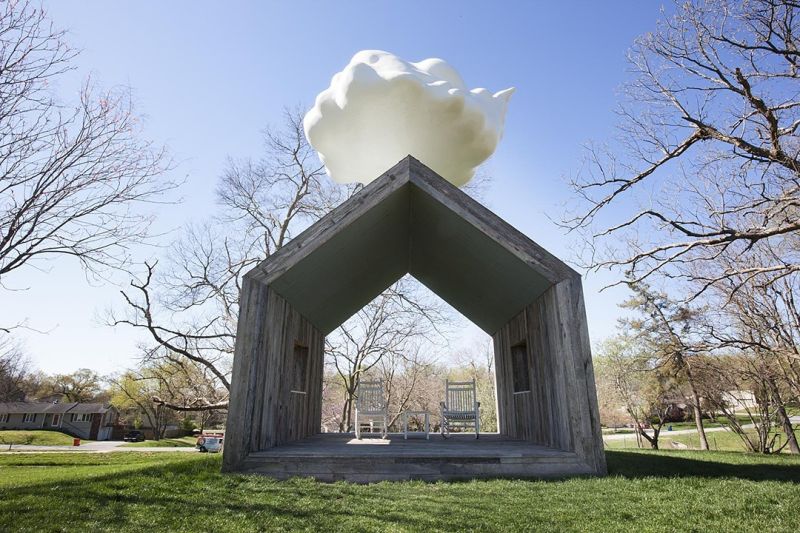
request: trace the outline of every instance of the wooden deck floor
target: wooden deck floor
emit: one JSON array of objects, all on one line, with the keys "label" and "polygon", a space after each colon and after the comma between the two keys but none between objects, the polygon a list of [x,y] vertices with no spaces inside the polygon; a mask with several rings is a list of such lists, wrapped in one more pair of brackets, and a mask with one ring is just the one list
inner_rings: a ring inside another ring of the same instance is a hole
[{"label": "wooden deck floor", "polygon": [[252,453],[245,459],[244,472],[263,474],[282,479],[298,476],[314,478],[325,481],[347,480],[357,482],[418,479],[429,480],[492,477],[555,477],[590,473],[587,465],[574,454],[525,442],[505,439],[495,434],[483,434],[477,440],[471,435],[452,435],[450,439],[444,439],[439,435],[431,435],[430,441],[417,437],[404,440],[402,435],[391,435],[385,440],[374,437],[366,437],[359,441],[350,434],[321,434],[292,444]]}]

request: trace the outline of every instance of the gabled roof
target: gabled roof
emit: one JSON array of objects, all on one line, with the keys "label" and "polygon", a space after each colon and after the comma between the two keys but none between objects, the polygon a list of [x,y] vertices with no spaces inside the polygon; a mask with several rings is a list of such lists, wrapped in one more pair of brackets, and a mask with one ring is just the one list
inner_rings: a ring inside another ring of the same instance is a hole
[{"label": "gabled roof", "polygon": [[19,414],[27,413],[36,414],[82,413],[106,413],[110,408],[101,403],[80,403],[72,402],[60,403],[38,402],[6,402],[0,404],[0,413]]},{"label": "gabled roof", "polygon": [[90,414],[97,413],[105,413],[111,409],[112,409],[112,406],[108,406],[101,403],[76,403],[73,408],[68,411],[71,413],[86,413]]},{"label": "gabled roof", "polygon": [[249,272],[247,277],[266,283],[325,334],[329,333],[403,275],[408,272],[490,335],[555,283],[578,274],[540,246],[417,160],[408,156]]}]

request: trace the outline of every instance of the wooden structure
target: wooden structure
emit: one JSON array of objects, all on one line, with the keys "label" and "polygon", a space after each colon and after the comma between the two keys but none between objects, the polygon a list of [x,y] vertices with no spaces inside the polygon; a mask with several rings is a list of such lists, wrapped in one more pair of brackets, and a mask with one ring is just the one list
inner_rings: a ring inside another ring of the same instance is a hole
[{"label": "wooden structure", "polygon": [[356,393],[355,428],[356,438],[360,439],[361,437],[363,426],[368,425],[371,433],[373,434],[376,422],[381,430],[381,436],[385,438],[388,431],[388,408],[384,392],[383,382],[379,381],[364,382],[359,383]]},{"label": "wooden structure", "polygon": [[445,402],[440,402],[441,412],[441,435],[447,437],[451,429],[457,428],[461,430],[473,428],[475,437],[479,439],[480,429],[480,403],[477,399],[477,389],[475,379],[467,382],[453,382],[446,379],[445,388]]},{"label": "wooden structure", "polygon": [[580,457],[573,453],[532,444],[525,441],[507,439],[497,434],[482,434],[479,440],[468,434],[452,434],[449,439],[432,436],[430,440],[414,439],[392,436],[388,439],[355,439],[349,434],[329,434],[316,435],[290,444],[248,454],[239,470],[261,474],[281,479],[301,476],[326,481],[346,480],[361,483],[388,480],[404,480],[419,479],[428,481],[466,479],[485,477],[538,477],[545,478],[595,474]]},{"label": "wooden structure", "polygon": [[[493,439],[470,439],[474,446],[486,445],[481,455],[474,447],[460,451],[441,448],[436,460],[422,447],[435,441],[410,443],[403,453],[395,440],[383,441],[395,451],[391,461],[402,461],[411,473],[413,465],[425,463],[425,479],[450,477],[448,458],[459,457],[463,476],[602,474],[606,472],[580,275],[410,155],[245,275],[242,290],[223,466],[226,471],[250,471],[277,475],[318,475],[325,479],[375,480],[392,468],[375,464],[389,457],[372,455],[345,468],[337,458],[358,453],[359,447],[342,455],[337,451],[343,437],[320,435],[324,337],[404,274],[408,272],[494,338],[500,434]],[[306,442],[317,461],[315,465],[290,452]],[[525,460],[519,459],[519,446],[529,451]],[[477,462],[469,463],[469,454],[476,454]]]}]

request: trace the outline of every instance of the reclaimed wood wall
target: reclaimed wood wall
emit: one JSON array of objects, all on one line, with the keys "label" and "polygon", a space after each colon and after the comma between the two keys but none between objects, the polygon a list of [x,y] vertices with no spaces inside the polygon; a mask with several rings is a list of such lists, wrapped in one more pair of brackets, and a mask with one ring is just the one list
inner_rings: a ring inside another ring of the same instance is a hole
[{"label": "reclaimed wood wall", "polygon": [[231,387],[230,403],[226,431],[224,466],[225,470],[235,470],[244,460],[249,452],[263,450],[319,433],[321,424],[321,408],[324,336],[283,298],[273,290],[259,282],[246,277],[243,284]]},{"label": "reclaimed wood wall", "polygon": [[[557,449],[574,452],[582,458],[599,474],[604,474],[606,470],[583,297],[580,277],[571,277],[554,285],[512,319],[493,336],[496,369],[499,428],[501,434]],[[529,386],[527,391],[514,390],[515,346],[518,354],[521,346],[525,349],[528,377],[527,382]]]}]

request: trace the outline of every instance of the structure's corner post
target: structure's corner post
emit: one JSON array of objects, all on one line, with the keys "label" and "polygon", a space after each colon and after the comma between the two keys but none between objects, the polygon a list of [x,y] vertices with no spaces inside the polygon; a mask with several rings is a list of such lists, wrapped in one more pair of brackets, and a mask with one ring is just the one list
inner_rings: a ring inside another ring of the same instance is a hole
[{"label": "structure's corner post", "polygon": [[231,383],[230,396],[225,435],[225,445],[223,457],[223,471],[235,471],[240,469],[250,450],[251,433],[253,429],[253,415],[255,399],[259,396],[257,374],[263,350],[263,323],[266,316],[269,290],[267,286],[255,279],[246,276],[243,280]]},{"label": "structure's corner post", "polygon": [[571,378],[570,395],[570,409],[576,411],[572,417],[572,437],[576,453],[584,458],[597,475],[605,475],[607,470],[593,369],[591,349],[581,279],[578,275],[564,280],[556,286],[558,304],[564,324],[565,346],[568,353],[564,353],[567,375]]}]

